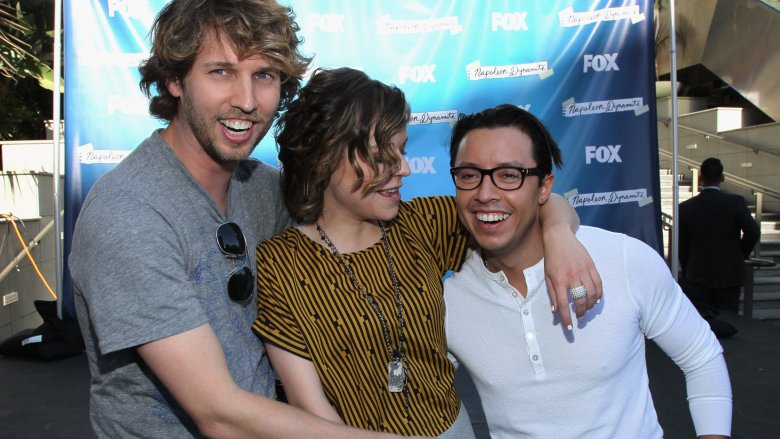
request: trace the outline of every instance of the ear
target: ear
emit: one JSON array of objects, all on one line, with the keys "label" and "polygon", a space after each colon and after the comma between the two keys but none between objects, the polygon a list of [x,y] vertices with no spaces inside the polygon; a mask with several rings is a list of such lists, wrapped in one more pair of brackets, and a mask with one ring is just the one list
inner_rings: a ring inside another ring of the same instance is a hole
[{"label": "ear", "polygon": [[549,197],[552,192],[552,188],[554,181],[554,174],[547,174],[544,178],[542,184],[540,188],[539,197],[539,204],[542,205],[548,201]]},{"label": "ear", "polygon": [[181,97],[183,87],[181,83],[181,79],[177,78],[173,78],[175,79],[170,79],[166,81],[166,88],[169,93],[173,96],[178,98]]}]

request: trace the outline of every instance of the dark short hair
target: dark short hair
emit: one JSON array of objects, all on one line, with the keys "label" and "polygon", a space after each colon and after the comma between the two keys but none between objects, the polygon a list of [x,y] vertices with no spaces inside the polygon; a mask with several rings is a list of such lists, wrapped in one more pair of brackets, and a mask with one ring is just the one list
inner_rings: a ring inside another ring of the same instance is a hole
[{"label": "dark short hair", "polygon": [[[542,122],[531,113],[517,106],[507,104],[503,104],[469,115],[462,115],[456,123],[452,131],[450,145],[450,167],[455,166],[455,162],[461,141],[470,131],[482,128],[489,129],[505,127],[513,127],[525,134],[532,140],[532,154],[539,168],[546,174],[552,173],[552,165],[560,169],[563,165],[563,160],[560,148]],[[543,180],[539,179],[540,185]]]},{"label": "dark short hair", "polygon": [[701,167],[701,174],[702,182],[706,184],[718,183],[722,181],[723,176],[724,168],[720,160],[716,158],[707,158],[702,162]]},{"label": "dark short hair", "polygon": [[[278,145],[282,177],[282,191],[286,205],[296,221],[306,224],[314,222],[322,214],[324,191],[329,183],[331,176],[346,156],[358,177],[353,190],[358,190],[364,183],[360,160],[373,168],[373,177],[364,190],[365,194],[386,184],[399,168],[402,159],[393,146],[390,138],[409,123],[410,109],[403,92],[398,88],[370,78],[363,72],[349,68],[317,69],[277,122],[276,140]],[[378,153],[371,153],[371,133],[378,147]]]},{"label": "dark short hair", "polygon": [[[151,30],[152,46],[150,57],[141,63],[139,70],[141,74],[140,87],[146,96],[152,98],[148,109],[153,116],[170,122],[176,114],[179,100],[167,91],[167,82],[183,79],[190,70],[205,40],[211,36],[220,38],[231,45],[241,59],[259,54],[267,58],[272,65],[280,70],[281,88],[280,110],[282,110],[297,92],[310,60],[299,52],[300,40],[296,33],[300,29],[294,20],[295,16],[291,9],[280,5],[274,0],[173,0],[158,13]],[[152,87],[156,92],[156,96],[152,97]]]}]

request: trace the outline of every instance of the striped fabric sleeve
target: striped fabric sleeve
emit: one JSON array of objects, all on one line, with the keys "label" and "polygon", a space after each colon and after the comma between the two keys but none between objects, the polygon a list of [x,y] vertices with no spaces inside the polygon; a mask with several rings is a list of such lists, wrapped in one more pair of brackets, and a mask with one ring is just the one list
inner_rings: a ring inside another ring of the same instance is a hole
[{"label": "striped fabric sleeve", "polygon": [[295,249],[287,246],[283,240],[277,238],[265,241],[258,246],[256,252],[257,274],[258,315],[252,326],[253,330],[265,343],[269,343],[307,360],[311,360],[311,356],[305,342],[304,337],[292,311],[285,290],[290,286],[284,284],[284,279],[290,279],[290,275],[282,272],[287,267],[292,267],[291,262]]},{"label": "striped fabric sleeve", "polygon": [[454,197],[450,196],[419,197],[409,201],[409,206],[414,213],[409,221],[415,223],[420,234],[428,238],[432,249],[436,254],[441,275],[450,270],[459,270],[465,259],[468,246],[468,235],[458,219]]}]

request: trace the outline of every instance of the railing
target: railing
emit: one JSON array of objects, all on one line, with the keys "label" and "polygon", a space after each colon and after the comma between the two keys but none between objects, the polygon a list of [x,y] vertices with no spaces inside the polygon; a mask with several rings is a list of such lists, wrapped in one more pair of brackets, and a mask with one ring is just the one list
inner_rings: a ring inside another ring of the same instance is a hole
[{"label": "railing", "polygon": [[[2,282],[6,277],[19,263],[24,257],[29,255],[29,250],[40,244],[43,239],[53,228],[54,224],[54,220],[52,218],[33,239],[26,243],[20,242],[27,247],[23,247],[19,252],[7,265],[0,273],[0,282]],[[64,212],[65,211],[61,211],[61,217]],[[11,220],[5,219],[3,222]]]},{"label": "railing", "polygon": [[773,260],[757,258],[750,258],[745,261],[746,269],[746,275],[745,284],[743,288],[744,301],[743,302],[743,316],[747,318],[752,318],[753,312],[754,271],[761,268],[768,268],[776,266],[776,262]]},{"label": "railing", "polygon": [[668,247],[667,252],[664,256],[666,261],[671,265],[671,250],[673,245],[672,238],[672,233],[674,225],[672,216],[661,211],[661,218],[662,230],[666,232],[667,236],[667,245]]},{"label": "railing", "polygon": [[[753,312],[754,286],[754,276],[755,270],[762,268],[768,268],[775,267],[777,263],[773,260],[769,259],[755,258],[750,258],[744,261],[746,268],[746,274],[745,283],[743,287],[743,304],[742,313],[745,318],[752,318]],[[665,258],[669,265],[672,254],[671,250],[673,245],[672,238],[673,221],[671,216],[662,212],[661,215],[662,229],[667,232],[668,242],[668,249]]]},{"label": "railing", "polygon": [[[754,182],[752,181],[727,172],[723,172],[728,182],[749,190],[755,194],[760,193],[767,195],[780,200],[780,191],[774,189]],[[694,169],[700,168],[701,163],[685,157],[679,156],[678,157],[679,162],[688,166]],[[673,159],[672,153],[663,149],[659,149],[659,154],[667,158]]]},{"label": "railing", "polygon": [[[755,196],[756,200],[755,215],[756,222],[761,226],[763,215],[763,199],[765,194],[780,201],[780,191],[754,182],[730,173],[724,171],[724,175],[729,183],[751,191]],[[701,163],[685,157],[679,156],[678,158],[679,162],[688,166],[693,170],[695,175],[701,164]],[[659,149],[659,155],[673,159],[672,153],[663,149]],[[760,258],[761,250],[761,245],[759,241],[754,248],[754,255]],[[693,190],[695,195],[697,188],[696,182],[694,182]],[[672,244],[670,238],[670,249]]]}]

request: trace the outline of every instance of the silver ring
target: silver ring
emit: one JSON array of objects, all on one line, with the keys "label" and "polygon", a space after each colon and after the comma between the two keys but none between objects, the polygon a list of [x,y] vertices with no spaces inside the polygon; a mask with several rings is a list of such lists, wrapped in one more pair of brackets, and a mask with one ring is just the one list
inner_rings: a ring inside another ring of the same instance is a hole
[{"label": "silver ring", "polygon": [[580,285],[573,288],[568,289],[568,292],[572,299],[576,301],[585,298],[587,294],[587,290],[585,286],[584,285]]}]

